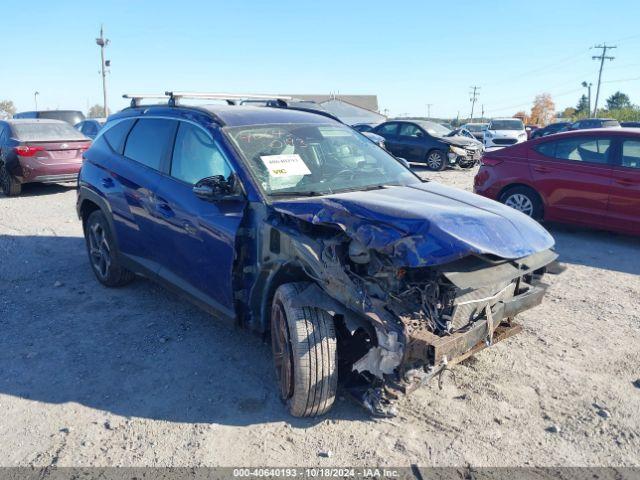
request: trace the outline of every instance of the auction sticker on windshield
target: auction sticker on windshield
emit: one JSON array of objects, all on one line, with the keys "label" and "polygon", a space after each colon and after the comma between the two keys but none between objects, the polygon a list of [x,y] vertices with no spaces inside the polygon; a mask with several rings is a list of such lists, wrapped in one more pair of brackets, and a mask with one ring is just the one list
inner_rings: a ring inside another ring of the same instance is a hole
[{"label": "auction sticker on windshield", "polygon": [[311,172],[302,159],[298,154],[282,154],[280,155],[274,155],[262,156],[260,157],[271,177],[279,177],[302,176],[311,174]]}]

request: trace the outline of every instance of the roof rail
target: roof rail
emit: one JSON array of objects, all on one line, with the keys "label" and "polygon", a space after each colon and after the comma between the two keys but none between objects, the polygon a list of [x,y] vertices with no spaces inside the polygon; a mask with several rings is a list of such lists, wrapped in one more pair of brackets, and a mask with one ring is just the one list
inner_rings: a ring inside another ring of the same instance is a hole
[{"label": "roof rail", "polygon": [[292,97],[278,95],[256,94],[241,94],[219,93],[191,92],[178,92],[168,91],[164,93],[169,99],[169,105],[176,106],[181,99],[223,100],[231,105],[235,105],[237,101],[246,100],[257,100],[274,101],[278,106],[285,107],[287,106],[286,100],[292,100]]},{"label": "roof rail", "polygon": [[124,94],[122,97],[126,99],[131,99],[130,107],[134,108],[140,106],[140,100],[147,99],[161,99],[165,100],[169,99],[169,95],[155,94]]}]

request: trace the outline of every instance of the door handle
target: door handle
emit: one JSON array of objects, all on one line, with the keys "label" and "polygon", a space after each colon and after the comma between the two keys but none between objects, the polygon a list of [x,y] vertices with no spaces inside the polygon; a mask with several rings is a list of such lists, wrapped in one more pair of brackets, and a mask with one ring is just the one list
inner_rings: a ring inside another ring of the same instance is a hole
[{"label": "door handle", "polygon": [[155,199],[155,205],[156,209],[159,213],[165,217],[174,217],[174,212],[171,208],[168,202],[164,199],[156,196]]},{"label": "door handle", "polygon": [[545,167],[541,167],[535,166],[537,167],[533,167],[533,169],[535,172],[542,173],[549,173],[550,171],[551,170]]}]

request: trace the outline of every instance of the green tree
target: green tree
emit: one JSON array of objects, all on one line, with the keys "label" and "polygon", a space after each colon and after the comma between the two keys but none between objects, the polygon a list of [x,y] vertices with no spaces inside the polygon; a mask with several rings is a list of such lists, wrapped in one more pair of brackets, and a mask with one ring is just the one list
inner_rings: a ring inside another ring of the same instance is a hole
[{"label": "green tree", "polygon": [[95,104],[88,110],[87,117],[90,118],[98,118],[105,117],[103,105]]},{"label": "green tree", "polygon": [[625,94],[619,91],[617,91],[606,100],[607,110],[616,110],[631,107],[631,103],[628,95]]},{"label": "green tree", "polygon": [[584,93],[580,98],[578,103],[575,109],[575,115],[578,117],[584,116],[588,116],[589,114],[590,107],[588,98]]},{"label": "green tree", "polygon": [[8,119],[13,117],[16,112],[16,108],[11,100],[0,100],[0,119]]}]

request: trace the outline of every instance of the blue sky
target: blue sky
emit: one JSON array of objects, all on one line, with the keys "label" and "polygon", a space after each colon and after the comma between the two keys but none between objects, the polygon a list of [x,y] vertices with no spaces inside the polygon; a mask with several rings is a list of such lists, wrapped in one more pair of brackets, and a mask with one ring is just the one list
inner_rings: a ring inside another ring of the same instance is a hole
[{"label": "blue sky", "polygon": [[589,47],[602,42],[617,43],[614,62],[606,62],[600,103],[616,89],[628,93],[634,103],[640,104],[640,3],[636,0],[609,2],[556,0],[484,2],[476,1],[434,2],[406,0],[402,2],[348,1],[191,1],[27,1],[3,0],[2,40],[0,44],[0,99],[12,99],[19,110],[34,108],[33,91],[40,91],[39,108],[87,109],[87,104],[101,103],[101,91],[99,50],[94,41],[102,22],[111,44],[106,51],[113,64],[108,79],[111,109],[126,106],[120,95],[126,92],[162,92],[167,89],[196,91],[378,94],[380,107],[390,114],[425,115],[428,102],[433,116],[469,115],[469,86],[481,86],[478,108],[484,104],[487,115],[504,116],[529,108],[535,93],[550,92],[558,108],[575,105],[582,91],[581,81],[597,82],[597,64]]}]

